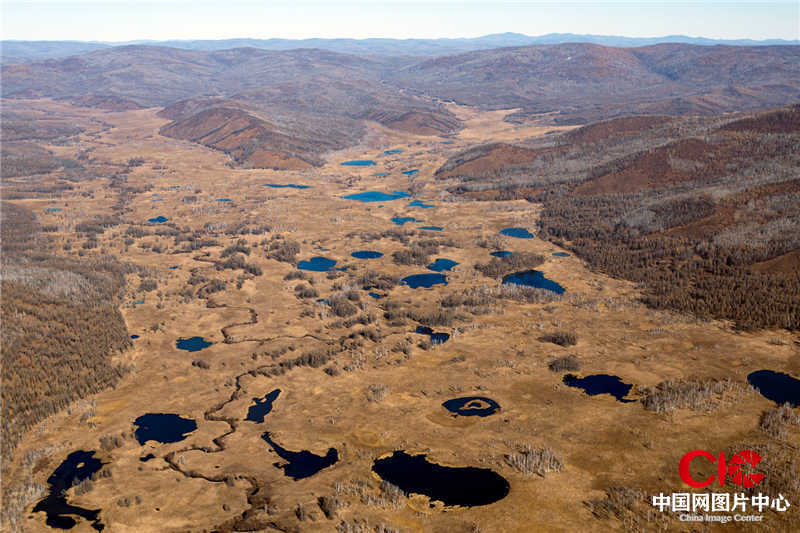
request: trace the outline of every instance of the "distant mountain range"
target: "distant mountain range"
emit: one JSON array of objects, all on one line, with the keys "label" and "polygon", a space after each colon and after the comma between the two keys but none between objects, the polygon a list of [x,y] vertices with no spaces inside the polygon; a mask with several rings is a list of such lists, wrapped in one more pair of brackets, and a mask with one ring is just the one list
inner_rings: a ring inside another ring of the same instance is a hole
[{"label": "distant mountain range", "polygon": [[24,62],[63,57],[99,50],[129,45],[163,46],[189,50],[214,51],[245,47],[250,47],[267,50],[282,51],[305,48],[315,48],[342,53],[368,55],[443,55],[498,48],[569,43],[588,43],[616,47],[637,47],[665,43],[679,43],[699,45],[762,46],[787,45],[799,45],[800,40],[773,39],[760,41],[747,39],[723,40],[677,35],[648,38],[560,33],[532,36],[516,33],[501,33],[472,38],[409,39],[390,39],[380,38],[358,39],[339,38],[333,39],[256,39],[242,38],[218,40],[179,40],[110,42],[54,41],[23,41],[3,40],[0,55],[4,63]]},{"label": "distant mountain range", "polygon": [[800,101],[800,46],[703,46],[679,43],[666,43],[633,48],[580,43],[497,48],[434,56],[349,54],[316,48],[281,51],[245,47],[209,51],[150,45],[115,46],[68,57],[2,65],[2,96],[6,98],[55,98],[81,105],[119,111],[147,107],[164,107],[161,116],[172,121],[160,133],[171,137],[190,140],[228,153],[239,166],[270,168],[299,168],[322,164],[325,153],[356,144],[366,131],[364,121],[377,122],[387,128],[424,135],[451,135],[463,126],[444,103],[453,102],[485,109],[516,109],[506,120],[521,123],[535,117],[559,124],[580,124],[627,115],[707,115],[780,106]]}]

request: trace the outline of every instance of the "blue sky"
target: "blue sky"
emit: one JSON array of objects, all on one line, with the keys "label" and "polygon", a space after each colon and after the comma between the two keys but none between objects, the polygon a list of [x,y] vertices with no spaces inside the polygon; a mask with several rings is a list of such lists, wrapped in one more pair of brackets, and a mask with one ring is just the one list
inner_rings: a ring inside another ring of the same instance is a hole
[{"label": "blue sky", "polygon": [[8,1],[2,0],[2,39],[123,41],[145,39],[217,39],[239,37],[263,38],[354,37],[430,38],[445,37],[473,37],[491,33],[516,32],[532,35],[551,33],[572,33],[650,37],[677,34],[715,38],[800,39],[800,0],[766,1],[753,0],[744,2],[715,0],[681,1],[518,1],[514,2],[477,0],[331,1],[171,1]]}]

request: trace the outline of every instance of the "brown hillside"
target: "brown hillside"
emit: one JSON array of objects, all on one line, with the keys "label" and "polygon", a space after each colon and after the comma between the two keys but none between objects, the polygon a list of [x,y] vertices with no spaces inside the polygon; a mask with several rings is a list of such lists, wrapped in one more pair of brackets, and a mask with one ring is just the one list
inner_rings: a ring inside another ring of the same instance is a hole
[{"label": "brown hillside", "polygon": [[662,124],[671,120],[668,116],[634,116],[632,117],[623,117],[584,126],[571,131],[564,136],[566,141],[577,143],[592,143],[620,136],[627,135],[636,134],[645,129]]},{"label": "brown hillside", "polygon": [[711,157],[714,147],[698,139],[686,139],[635,156],[621,171],[611,172],[577,187],[575,193],[587,195],[597,194],[632,193],[647,189],[651,189],[701,178],[707,179],[719,175],[724,169],[714,162]]},{"label": "brown hillside", "polygon": [[[310,146],[304,148],[304,141],[278,133],[275,125],[239,109],[231,107],[213,107],[191,115],[187,118],[175,121],[161,128],[160,133],[165,136],[193,141],[224,152],[229,155],[240,165],[247,167],[280,169],[285,170],[313,167],[316,158]],[[175,116],[180,114],[180,110],[169,110],[164,114]],[[180,104],[180,109],[185,109],[187,104]]]},{"label": "brown hillside", "polygon": [[397,130],[420,135],[438,135],[452,133],[456,131],[461,127],[460,121],[451,115],[426,111],[410,111],[405,113],[401,113],[386,111],[376,111],[367,115],[366,118],[377,121],[387,127]]},{"label": "brown hillside", "polygon": [[754,264],[750,267],[753,271],[770,274],[795,273],[800,272],[800,250],[795,250],[772,259]]},{"label": "brown hillside", "polygon": [[447,178],[455,176],[476,176],[483,175],[516,165],[530,162],[550,150],[535,150],[503,143],[480,146],[461,153],[449,160],[435,173],[438,178]]},{"label": "brown hillside", "polygon": [[85,107],[91,107],[113,111],[121,111],[142,109],[143,107],[135,102],[127,99],[112,95],[89,94],[84,96],[78,97],[71,100],[73,104]]},{"label": "brown hillside", "polygon": [[800,132],[800,103],[787,108],[732,122],[724,126],[721,130],[728,131],[747,131],[763,133],[769,132],[774,133],[795,133]]}]

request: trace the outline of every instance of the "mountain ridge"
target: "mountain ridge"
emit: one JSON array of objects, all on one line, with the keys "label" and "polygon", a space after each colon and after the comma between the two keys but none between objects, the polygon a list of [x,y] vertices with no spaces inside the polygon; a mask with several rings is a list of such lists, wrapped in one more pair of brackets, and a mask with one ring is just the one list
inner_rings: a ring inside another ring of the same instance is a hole
[{"label": "mountain ridge", "polygon": [[707,46],[716,45],[749,46],[800,45],[800,40],[770,39],[763,40],[745,39],[717,39],[679,35],[670,35],[659,37],[634,37],[607,35],[556,33],[533,36],[512,32],[504,32],[475,37],[453,38],[412,38],[406,39],[384,38],[319,38],[295,39],[271,38],[267,39],[247,38],[164,40],[139,40],[115,42],[107,41],[76,41],[6,40],[0,41],[0,54],[3,62],[27,62],[51,58],[59,58],[97,50],[132,45],[159,46],[202,51],[214,51],[234,48],[249,47],[277,51],[283,51],[301,48],[320,48],[344,53],[386,55],[442,55],[486,49],[547,44],[588,43],[619,47],[636,47],[664,43],[681,43]]}]

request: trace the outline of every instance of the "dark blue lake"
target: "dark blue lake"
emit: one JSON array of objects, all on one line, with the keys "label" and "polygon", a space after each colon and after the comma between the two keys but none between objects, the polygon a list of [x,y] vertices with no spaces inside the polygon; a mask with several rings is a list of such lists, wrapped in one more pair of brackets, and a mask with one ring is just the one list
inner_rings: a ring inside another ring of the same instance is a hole
[{"label": "dark blue lake", "polygon": [[411,169],[409,170],[403,171],[402,174],[406,175],[411,176],[419,172],[419,169]]},{"label": "dark blue lake", "polygon": [[502,284],[513,284],[538,288],[549,290],[558,294],[562,294],[566,291],[560,284],[546,278],[542,272],[534,270],[528,270],[507,275],[503,279]]},{"label": "dark blue lake", "polygon": [[249,407],[246,420],[258,423],[263,423],[265,415],[267,415],[273,409],[273,403],[277,398],[281,392],[280,389],[275,389],[261,398],[256,397],[252,398],[254,404]]},{"label": "dark blue lake", "polygon": [[385,149],[384,154],[389,155],[397,154],[405,152],[404,151],[404,149],[392,149],[390,150],[386,150]]},{"label": "dark blue lake", "polygon": [[165,217],[160,215],[159,216],[152,218],[148,219],[148,222],[153,223],[163,223],[169,220]]},{"label": "dark blue lake", "polygon": [[586,392],[586,394],[591,396],[603,394],[608,394],[614,397],[618,401],[625,403],[633,402],[636,400],[627,400],[623,398],[630,392],[632,385],[623,383],[618,376],[603,374],[590,375],[582,378],[580,378],[572,374],[566,374],[563,378],[563,383],[570,387],[580,388]]},{"label": "dark blue lake", "polygon": [[381,257],[385,254],[377,251],[365,250],[353,252],[352,251],[351,256],[358,259],[376,259]]},{"label": "dark blue lake", "polygon": [[176,342],[176,347],[181,350],[184,350],[190,352],[196,352],[206,348],[212,345],[212,342],[205,341],[203,337],[196,336],[189,338],[179,338]]},{"label": "dark blue lake", "polygon": [[376,165],[376,162],[372,160],[352,160],[346,161],[341,163],[342,166],[357,166],[361,167],[368,166],[372,166]]},{"label": "dark blue lake", "polygon": [[57,467],[47,480],[48,486],[48,491],[46,496],[36,504],[32,511],[46,513],[46,524],[52,528],[63,529],[71,529],[77,525],[77,520],[73,517],[79,517],[91,522],[91,527],[97,531],[102,531],[104,526],[99,519],[100,509],[91,510],[72,505],[67,502],[66,491],[72,487],[89,478],[103,467],[103,463],[94,456],[96,452],[79,450],[69,454],[65,460]]},{"label": "dark blue lake", "polygon": [[749,384],[757,390],[764,397],[781,405],[788,403],[793,407],[800,407],[800,380],[786,373],[777,372],[769,370],[758,370],[748,375],[747,379]]},{"label": "dark blue lake", "polygon": [[297,268],[301,270],[320,272],[326,272],[335,266],[338,261],[320,256],[317,256],[307,260],[300,261]]},{"label": "dark blue lake", "polygon": [[451,260],[443,258],[438,258],[431,264],[426,267],[432,271],[439,272],[450,271],[453,267],[459,264],[458,262]]},{"label": "dark blue lake", "polygon": [[529,239],[535,237],[527,229],[518,227],[509,227],[501,230],[500,233],[505,236],[517,238]]},{"label": "dark blue lake", "polygon": [[284,470],[285,475],[295,480],[295,481],[312,476],[325,468],[330,467],[338,461],[338,451],[334,448],[330,448],[325,456],[318,456],[309,451],[304,450],[299,452],[293,452],[281,447],[270,438],[269,432],[262,434],[262,439],[266,441],[277,455],[287,463],[283,464],[275,463],[275,466]]},{"label": "dark blue lake", "polygon": [[357,193],[344,196],[342,198],[364,202],[379,202],[390,201],[409,197],[410,193],[395,191],[392,194],[375,191],[366,191],[368,192]]},{"label": "dark blue lake", "polygon": [[46,208],[44,212],[47,214],[55,213],[59,213],[62,212],[62,208]]},{"label": "dark blue lake", "polygon": [[440,284],[447,285],[446,277],[441,274],[434,274],[426,273],[424,274],[417,274],[406,277],[401,280],[401,284],[408,285],[411,289],[416,289],[421,287],[425,288],[429,288],[435,285]]},{"label": "dark blue lake", "polygon": [[558,251],[560,252],[553,252],[552,255],[556,257],[568,257],[571,255],[568,253]]},{"label": "dark blue lake", "polygon": [[291,184],[275,184],[267,183],[269,184],[264,184],[265,186],[273,188],[286,188],[303,189],[307,189],[311,187],[307,185]]},{"label": "dark blue lake", "polygon": [[430,231],[443,231],[443,227],[435,226],[421,226],[417,229],[423,230]]},{"label": "dark blue lake", "polygon": [[456,506],[469,507],[487,505],[498,501],[506,496],[510,489],[508,481],[492,470],[472,467],[448,467],[429,462],[426,455],[411,455],[399,449],[390,456],[375,460],[372,469],[380,478],[397,486],[407,494],[420,494],[426,496],[432,501],[441,501],[446,506]]},{"label": "dark blue lake", "polygon": [[168,413],[148,413],[137,418],[133,423],[137,427],[134,433],[136,438],[140,445],[144,445],[148,441],[152,440],[161,443],[172,443],[184,440],[189,434],[197,429],[196,420],[184,418],[176,414]]},{"label": "dark blue lake", "polygon": [[233,201],[229,198],[217,198],[216,201],[219,202],[231,202]]},{"label": "dark blue lake", "polygon": [[450,339],[450,334],[441,332],[435,332],[432,328],[425,326],[420,326],[416,327],[415,333],[419,334],[428,335],[430,339],[430,343],[433,345],[437,345],[442,344]]},{"label": "dark blue lake", "polygon": [[140,462],[147,462],[155,458],[155,455],[151,453],[148,453],[148,454],[139,458]]},{"label": "dark blue lake", "polygon": [[419,207],[425,209],[431,208],[435,208],[435,205],[431,204],[427,204],[422,201],[418,200],[414,200],[408,204],[410,208],[411,207]]},{"label": "dark blue lake", "polygon": [[495,413],[500,409],[500,405],[492,399],[484,397],[471,396],[448,400],[443,403],[443,407],[455,415],[462,416],[471,416],[486,417]]},{"label": "dark blue lake", "polygon": [[491,256],[500,258],[509,256],[513,254],[513,252],[503,250],[505,251],[499,251],[491,252],[490,254]]},{"label": "dark blue lake", "polygon": [[130,338],[134,340],[139,338],[140,336],[136,334],[132,334],[131,336],[130,334]]},{"label": "dark blue lake", "polygon": [[392,217],[391,220],[394,224],[402,226],[403,225],[409,222],[423,222],[420,220],[418,220],[413,217]]},{"label": "dark blue lake", "polygon": [[385,296],[378,293],[372,292],[368,292],[368,295],[374,299],[379,299],[384,297]]}]

